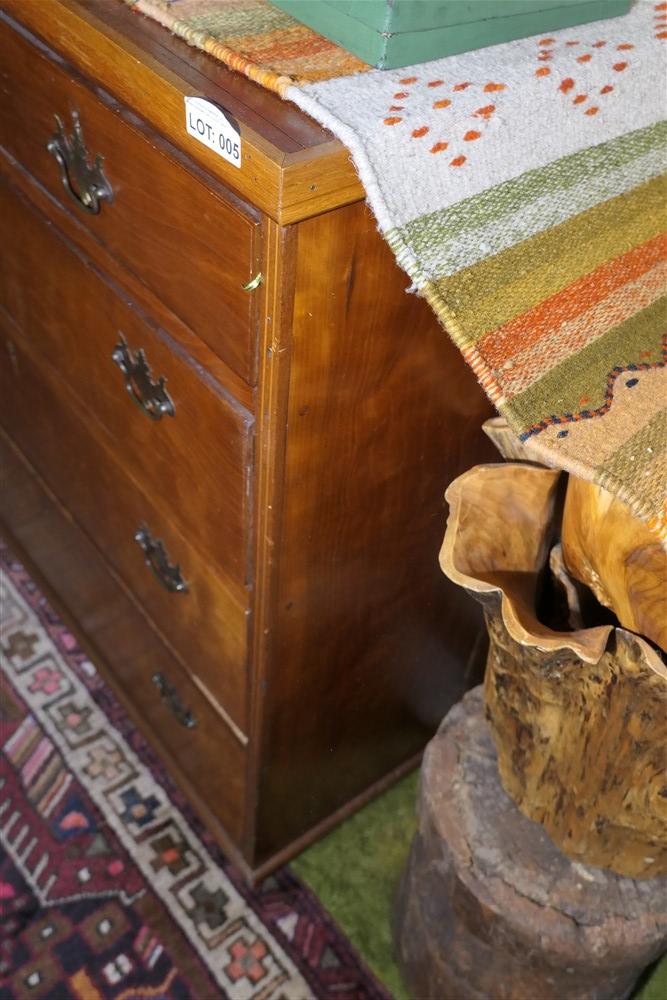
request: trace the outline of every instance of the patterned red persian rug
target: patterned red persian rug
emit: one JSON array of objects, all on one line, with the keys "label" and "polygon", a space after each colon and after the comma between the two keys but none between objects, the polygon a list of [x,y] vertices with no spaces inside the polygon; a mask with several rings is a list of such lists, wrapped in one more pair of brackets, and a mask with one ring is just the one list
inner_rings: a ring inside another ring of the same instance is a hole
[{"label": "patterned red persian rug", "polygon": [[0,1000],[218,1000],[357,1000],[389,1000],[386,995],[313,895],[288,869],[282,869],[252,892],[229,865],[96,671],[20,563],[0,544],[0,746]]}]

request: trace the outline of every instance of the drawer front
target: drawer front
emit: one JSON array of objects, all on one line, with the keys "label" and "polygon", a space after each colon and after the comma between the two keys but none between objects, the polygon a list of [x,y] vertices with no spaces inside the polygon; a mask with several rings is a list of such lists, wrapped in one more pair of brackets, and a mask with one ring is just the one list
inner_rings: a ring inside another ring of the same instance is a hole
[{"label": "drawer front", "polygon": [[181,656],[191,674],[241,732],[245,732],[247,711],[247,643],[248,627],[247,592],[211,567],[168,519],[159,512],[144,492],[127,476],[106,442],[96,435],[86,413],[75,404],[57,373],[34,355],[23,339],[9,332],[7,321],[2,319],[0,379],[1,419],[8,433],[109,562],[164,637]]},{"label": "drawer front", "polygon": [[150,741],[156,746],[177,780],[211,809],[237,842],[242,836],[245,795],[245,750],[116,583],[94,547],[73,523],[67,520],[41,489],[41,485],[8,442],[0,429],[0,467],[3,471],[3,488],[0,492],[0,519],[38,567],[45,582],[58,593],[58,599],[77,623],[77,630],[92,646],[93,656]]},{"label": "drawer front", "polygon": [[120,691],[127,691],[132,709],[139,716],[146,736],[166,751],[167,761],[173,761],[180,772],[236,840],[241,839],[244,804],[245,749],[192,681],[155,636],[143,634],[143,642],[150,647],[150,660],[145,654],[139,669],[134,658],[118,663],[110,679]]},{"label": "drawer front", "polygon": [[[46,222],[0,178],[0,214],[13,239],[0,244],[0,303],[16,321],[19,327],[57,369],[68,389],[78,396],[91,419],[102,422],[117,444],[118,453],[132,474],[163,509],[178,518],[188,538],[242,584],[247,581],[249,506],[252,446],[251,416],[219,392],[210,378],[199,377],[186,357],[178,357],[159,334],[98,273],[56,235],[54,227]],[[136,352],[142,351],[151,373],[146,375]],[[122,350],[122,338],[128,343],[127,351]]]},{"label": "drawer front", "polygon": [[[202,177],[182,166],[181,157],[112,100],[95,94],[0,19],[0,32],[2,99],[0,103],[0,144],[38,180],[58,202],[75,212],[83,225],[208,344],[245,380],[254,383],[256,357],[257,293],[243,288],[259,271],[259,224],[250,207],[224,199]],[[77,198],[68,193],[68,185],[77,189],[76,168],[70,170],[67,184],[63,182],[61,167],[47,147],[57,131],[55,115],[59,115],[68,136],[72,131],[72,112],[77,112],[90,165],[98,154],[103,157],[102,170],[112,190],[113,201],[99,201],[99,214],[90,214]]]}]

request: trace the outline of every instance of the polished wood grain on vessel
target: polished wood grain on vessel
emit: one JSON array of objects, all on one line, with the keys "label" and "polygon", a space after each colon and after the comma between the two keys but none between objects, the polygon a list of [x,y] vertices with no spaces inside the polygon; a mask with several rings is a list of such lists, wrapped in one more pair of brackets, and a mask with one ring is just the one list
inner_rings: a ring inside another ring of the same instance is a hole
[{"label": "polished wood grain on vessel", "polygon": [[622,626],[649,639],[667,653],[667,547],[647,524],[632,513],[628,506],[603,487],[572,475],[568,478],[561,533],[564,564],[570,574],[589,588],[600,603],[614,612]]},{"label": "polished wood grain on vessel", "polygon": [[[23,198],[0,177],[0,215],[14,239],[0,243],[0,301],[35,347],[61,372],[69,390],[78,397],[92,422],[101,422],[118,445],[118,457],[168,517],[172,512],[188,539],[241,584],[248,582],[252,471],[252,418],[220,390],[207,373],[181,353],[176,355],[172,339],[139,313],[126,295],[60,238],[56,229],[30,208]],[[154,381],[164,376],[175,414],[155,421],[134,404],[126,389],[125,378],[111,357],[123,334],[133,352],[144,350]]]},{"label": "polished wood grain on vessel", "polygon": [[[247,722],[247,592],[217,571],[191,545],[168,517],[164,515],[123,470],[114,454],[114,441],[100,428],[95,428],[72,397],[62,379],[46,362],[41,362],[0,309],[1,352],[0,393],[3,403],[0,419],[7,432],[113,566],[159,630],[187,664],[192,675],[243,735]],[[143,523],[164,543],[171,563],[178,564],[189,588],[185,593],[168,592],[154,576],[133,536]]]},{"label": "polished wood grain on vessel", "polygon": [[[81,222],[123,263],[153,290],[236,371],[251,384],[256,378],[256,296],[241,287],[261,270],[257,241],[259,214],[249,206],[223,199],[200,174],[187,169],[177,154],[98,88],[97,94],[0,21],[0,46],[2,50],[2,100],[0,104],[0,142],[57,200],[80,213]],[[91,159],[98,154],[104,156],[103,170],[113,190],[113,203],[104,202],[98,215],[88,214],[73,201],[64,188],[57,163],[46,147],[56,129],[55,114],[60,116],[68,134],[72,131],[71,111],[79,112],[84,139]]]},{"label": "polished wood grain on vessel", "polygon": [[[52,493],[0,430],[0,468],[3,474],[0,495],[0,531],[28,564],[28,568],[71,627],[136,724],[160,754],[162,762],[193,801],[197,809],[223,845],[227,854],[243,869],[243,860],[233,842],[243,840],[246,751],[188,678],[177,660],[159,639],[132,598],[104,562],[98,551],[59,505]],[[150,678],[158,670],[170,679],[198,722],[194,731],[180,726],[162,700]]]},{"label": "polished wood grain on vessel", "polygon": [[255,863],[304,831],[378,777],[417,752],[470,680],[465,671],[482,659],[478,613],[465,595],[443,578],[436,558],[445,523],[444,488],[463,469],[494,454],[479,426],[492,407],[424,301],[406,292],[407,279],[399,272],[366,206],[358,204],[301,224],[298,229],[281,524],[277,544],[277,580],[272,631],[272,654],[264,680],[263,738]]}]

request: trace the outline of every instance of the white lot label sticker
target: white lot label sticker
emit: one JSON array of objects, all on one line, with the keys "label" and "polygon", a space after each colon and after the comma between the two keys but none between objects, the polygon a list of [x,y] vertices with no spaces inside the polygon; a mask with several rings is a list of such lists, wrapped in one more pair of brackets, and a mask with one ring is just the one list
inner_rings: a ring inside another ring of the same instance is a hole
[{"label": "white lot label sticker", "polygon": [[188,133],[209,148],[237,167],[241,168],[241,136],[238,128],[219,107],[205,98],[185,96],[186,129]]}]

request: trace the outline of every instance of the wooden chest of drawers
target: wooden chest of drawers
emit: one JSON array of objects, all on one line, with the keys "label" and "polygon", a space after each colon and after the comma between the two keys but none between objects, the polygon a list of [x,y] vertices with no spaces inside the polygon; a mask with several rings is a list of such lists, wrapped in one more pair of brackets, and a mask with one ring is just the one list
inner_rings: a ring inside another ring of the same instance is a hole
[{"label": "wooden chest of drawers", "polygon": [[[406,292],[407,282],[377,232],[345,149],[301,113],[110,0],[0,0],[0,215],[3,231],[0,267],[1,529],[26,558],[232,859],[252,878],[265,873],[410,766],[451,703],[474,678],[482,653],[477,611],[442,578],[436,560],[445,520],[443,492],[450,479],[490,454],[479,430],[489,405],[424,302]],[[243,158],[239,170],[186,133],[183,97],[203,95],[228,111],[240,128]],[[90,169],[99,153],[103,197],[97,206],[70,155],[78,132]]]}]

